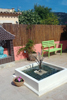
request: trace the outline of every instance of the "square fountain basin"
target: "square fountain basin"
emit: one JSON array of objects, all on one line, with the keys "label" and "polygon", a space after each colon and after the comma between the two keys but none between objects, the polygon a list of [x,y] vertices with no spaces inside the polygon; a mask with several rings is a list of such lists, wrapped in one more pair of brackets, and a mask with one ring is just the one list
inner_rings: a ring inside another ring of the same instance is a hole
[{"label": "square fountain basin", "polygon": [[37,63],[33,63],[29,65],[26,65],[22,67],[15,69],[15,75],[17,76],[21,76],[24,80],[25,81],[24,84],[39,96],[43,95],[43,94],[48,92],[63,84],[67,82],[67,68],[64,68],[60,66],[55,65],[45,62],[43,62],[43,64],[54,68],[60,70],[60,71],[45,78],[41,80],[38,80],[34,78],[23,72],[23,70],[33,67],[34,67],[38,64]]}]

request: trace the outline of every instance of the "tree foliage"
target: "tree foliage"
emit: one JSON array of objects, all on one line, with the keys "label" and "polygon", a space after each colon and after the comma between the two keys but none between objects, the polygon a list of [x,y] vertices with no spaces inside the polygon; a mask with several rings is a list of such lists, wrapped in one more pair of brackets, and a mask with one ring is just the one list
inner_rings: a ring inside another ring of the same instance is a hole
[{"label": "tree foliage", "polygon": [[56,15],[53,15],[55,14],[50,11],[53,9],[43,6],[39,5],[35,4],[37,5],[34,5],[34,9],[25,11],[22,12],[22,15],[19,16],[19,23],[22,24],[29,24],[27,25],[36,24],[44,24],[51,25],[55,25],[59,24],[59,23],[58,19]]},{"label": "tree foliage", "polygon": [[47,16],[47,18],[42,20],[41,19],[41,24],[52,25],[58,25],[59,23],[58,18],[57,20],[57,16],[55,16],[52,12],[52,15],[51,16]]},{"label": "tree foliage", "polygon": [[23,10],[22,15],[19,16],[19,20],[20,24],[40,24],[40,20],[41,20],[39,15],[35,12],[32,11],[34,10],[26,10],[28,11],[24,11]]},{"label": "tree foliage", "polygon": [[58,19],[56,15],[53,15],[55,14],[50,11],[53,9],[50,8],[39,5],[40,6],[34,5],[34,11],[40,16],[41,20],[41,24],[54,25],[60,24],[59,23]]},{"label": "tree foliage", "polygon": [[47,18],[48,14],[52,15],[51,14],[51,8],[45,7],[40,5],[38,6],[36,5],[38,4],[34,5],[34,11],[37,12],[41,19],[43,19]]}]

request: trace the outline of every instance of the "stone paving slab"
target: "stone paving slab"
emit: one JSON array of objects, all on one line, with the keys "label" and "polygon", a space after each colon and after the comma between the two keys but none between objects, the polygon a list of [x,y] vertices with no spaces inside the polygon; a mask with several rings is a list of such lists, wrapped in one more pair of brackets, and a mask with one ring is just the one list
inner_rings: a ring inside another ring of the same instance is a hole
[{"label": "stone paving slab", "polygon": [[[10,67],[8,67],[0,69],[0,100],[67,100],[67,83],[66,83],[59,87],[45,94],[40,97],[38,96],[24,85],[25,86],[17,87],[15,86],[12,81],[13,79],[12,74],[13,76],[15,68],[21,67],[28,64],[33,63],[32,61],[18,61],[20,62],[16,62],[14,66]],[[58,52],[58,54],[50,56],[50,58],[46,57],[44,57],[44,61],[54,64],[59,65],[63,67],[66,67],[67,69],[67,53],[62,53],[62,54],[61,56]]]}]

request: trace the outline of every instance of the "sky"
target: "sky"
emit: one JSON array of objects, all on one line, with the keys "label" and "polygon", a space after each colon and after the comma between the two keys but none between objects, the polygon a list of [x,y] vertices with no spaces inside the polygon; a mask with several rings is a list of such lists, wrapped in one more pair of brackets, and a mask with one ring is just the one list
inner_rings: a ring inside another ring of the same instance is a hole
[{"label": "sky", "polygon": [[20,9],[22,11],[33,9],[34,9],[34,6],[35,4],[40,5],[45,7],[52,8],[52,11],[55,12],[63,12],[67,13],[67,0],[0,0],[0,8],[10,9],[13,8],[17,11],[17,9]]}]

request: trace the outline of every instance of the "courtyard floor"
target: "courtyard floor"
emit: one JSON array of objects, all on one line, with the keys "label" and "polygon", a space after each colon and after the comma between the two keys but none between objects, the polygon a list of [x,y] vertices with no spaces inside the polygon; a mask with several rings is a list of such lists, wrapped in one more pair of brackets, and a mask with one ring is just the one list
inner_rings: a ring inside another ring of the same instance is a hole
[{"label": "courtyard floor", "polygon": [[[15,65],[14,66],[0,69],[0,100],[67,100],[67,83],[66,83],[59,87],[54,89],[54,90],[51,91],[45,94],[40,97],[38,96],[24,85],[20,87],[16,87],[13,83],[12,81],[13,79],[13,74],[15,73],[14,70],[19,67],[21,67],[28,64],[32,63],[32,61],[22,60],[24,61],[19,61],[15,62]],[[62,53],[62,54],[61,56],[58,52],[56,55],[51,55],[50,58],[46,57],[44,57],[44,61],[54,64],[67,68],[67,53]]]}]

